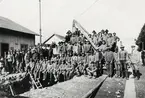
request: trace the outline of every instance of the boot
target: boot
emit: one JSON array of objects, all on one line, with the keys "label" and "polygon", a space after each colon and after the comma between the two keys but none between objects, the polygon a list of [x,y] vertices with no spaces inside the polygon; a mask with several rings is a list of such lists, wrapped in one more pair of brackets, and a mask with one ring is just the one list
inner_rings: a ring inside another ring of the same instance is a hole
[{"label": "boot", "polygon": [[128,71],[125,71],[125,75],[127,80],[128,80]]},{"label": "boot", "polygon": [[140,75],[139,70],[137,70],[136,73],[137,80],[139,80],[140,76],[139,77],[139,73]]},{"label": "boot", "polygon": [[134,79],[136,77],[136,73],[134,69],[133,71],[133,73]]},{"label": "boot", "polygon": [[123,71],[123,76],[121,77],[125,78],[126,76],[126,71]]},{"label": "boot", "polygon": [[121,71],[121,78],[124,78],[124,71]]}]

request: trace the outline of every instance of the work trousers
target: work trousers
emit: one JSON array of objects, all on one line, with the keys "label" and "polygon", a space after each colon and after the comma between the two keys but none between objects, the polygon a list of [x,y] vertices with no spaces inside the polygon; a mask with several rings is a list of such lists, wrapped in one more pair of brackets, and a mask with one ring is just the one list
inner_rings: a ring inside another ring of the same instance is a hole
[{"label": "work trousers", "polygon": [[16,68],[17,72],[21,72],[22,70],[22,62],[16,61]]},{"label": "work trousers", "polygon": [[11,74],[13,70],[12,63],[13,62],[7,62],[8,68],[8,72]]},{"label": "work trousers", "polygon": [[142,57],[142,63],[144,67],[145,65],[145,58]]},{"label": "work trousers", "polygon": [[95,63],[97,70],[97,76],[101,76],[103,72],[102,64],[100,63],[98,62],[100,61],[96,61]]},{"label": "work trousers", "polygon": [[108,76],[111,77],[113,76],[113,66],[112,61],[106,61],[106,65],[107,71]]},{"label": "work trousers", "polygon": [[120,66],[121,78],[122,76],[124,79],[125,75],[127,79],[128,75],[128,71],[127,67],[126,60],[120,60]]},{"label": "work trousers", "polygon": [[120,76],[120,64],[119,63],[115,61],[114,63],[115,65],[116,75],[119,76]]},{"label": "work trousers", "polygon": [[139,64],[137,63],[132,63],[131,66],[133,70],[139,70]]}]

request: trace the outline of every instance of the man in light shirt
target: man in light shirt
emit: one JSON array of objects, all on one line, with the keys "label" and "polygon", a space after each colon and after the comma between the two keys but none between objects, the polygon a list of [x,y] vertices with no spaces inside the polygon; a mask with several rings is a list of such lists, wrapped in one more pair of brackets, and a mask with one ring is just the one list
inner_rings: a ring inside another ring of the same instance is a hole
[{"label": "man in light shirt", "polygon": [[134,45],[132,47],[131,45],[132,51],[131,52],[130,59],[133,71],[134,78],[135,77],[137,77],[137,81],[139,78],[139,73],[140,75],[139,70],[139,66],[141,59],[141,55],[140,54],[136,49]]}]

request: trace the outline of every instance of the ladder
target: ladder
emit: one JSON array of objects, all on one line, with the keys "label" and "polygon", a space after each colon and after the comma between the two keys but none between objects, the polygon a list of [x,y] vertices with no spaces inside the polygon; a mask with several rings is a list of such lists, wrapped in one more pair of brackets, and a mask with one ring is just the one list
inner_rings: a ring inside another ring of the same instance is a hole
[{"label": "ladder", "polygon": [[14,95],[15,97],[15,94],[13,90],[11,85],[9,85],[10,91],[13,97]]},{"label": "ladder", "polygon": [[29,74],[33,84],[35,85],[36,89],[40,89],[43,88],[42,84],[40,82],[38,78],[36,81],[35,81],[33,77],[29,71],[28,75]]}]

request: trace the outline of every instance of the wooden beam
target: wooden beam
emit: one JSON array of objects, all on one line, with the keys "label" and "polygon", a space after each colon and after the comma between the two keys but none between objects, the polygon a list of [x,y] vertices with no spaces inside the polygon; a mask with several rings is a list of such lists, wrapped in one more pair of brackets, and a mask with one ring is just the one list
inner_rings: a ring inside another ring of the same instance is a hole
[{"label": "wooden beam", "polygon": [[55,37],[55,34],[53,34],[53,35],[49,37],[46,41],[44,41],[42,45],[49,41],[54,35]]}]

